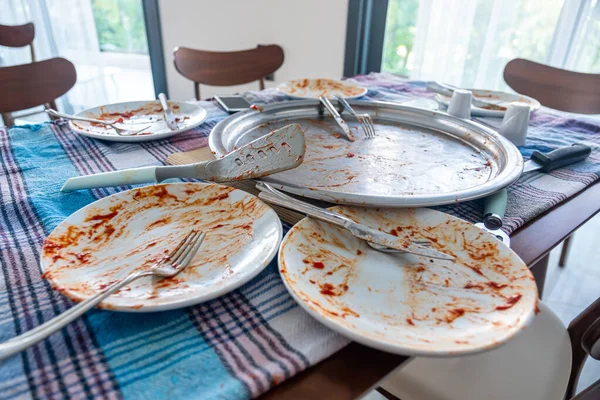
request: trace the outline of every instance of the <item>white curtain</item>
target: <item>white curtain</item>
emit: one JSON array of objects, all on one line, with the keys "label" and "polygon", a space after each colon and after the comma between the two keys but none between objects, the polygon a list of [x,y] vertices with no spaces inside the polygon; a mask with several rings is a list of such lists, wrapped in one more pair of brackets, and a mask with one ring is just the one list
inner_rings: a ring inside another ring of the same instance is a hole
[{"label": "white curtain", "polygon": [[496,89],[507,90],[502,75],[504,67],[511,59],[519,57],[564,68],[597,72],[588,69],[600,68],[599,54],[600,46],[600,2],[596,0],[419,0],[413,53],[407,63],[411,79],[436,80],[464,87]]}]

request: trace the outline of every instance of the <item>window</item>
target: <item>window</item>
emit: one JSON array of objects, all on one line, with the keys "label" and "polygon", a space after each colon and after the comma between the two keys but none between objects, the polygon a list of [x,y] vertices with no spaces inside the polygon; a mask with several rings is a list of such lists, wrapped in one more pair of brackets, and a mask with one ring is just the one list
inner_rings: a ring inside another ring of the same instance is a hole
[{"label": "window", "polygon": [[509,3],[499,0],[389,0],[383,51],[382,70],[422,80],[437,80],[465,87],[477,87],[493,89],[507,89],[501,75],[507,62],[518,57],[556,66],[586,72],[600,72],[600,0],[516,0]]},{"label": "window", "polygon": [[92,5],[92,9],[100,50],[104,52],[120,52],[142,54],[148,54],[148,49],[144,21],[143,12],[140,0],[91,0]]}]

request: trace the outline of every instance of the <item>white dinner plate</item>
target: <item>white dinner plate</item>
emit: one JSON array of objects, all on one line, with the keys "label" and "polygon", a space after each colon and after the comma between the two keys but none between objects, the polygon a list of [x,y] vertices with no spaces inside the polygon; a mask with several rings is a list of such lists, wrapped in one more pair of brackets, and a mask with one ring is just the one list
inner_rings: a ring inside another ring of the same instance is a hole
[{"label": "white dinner plate", "polygon": [[121,192],[97,201],[77,211],[56,227],[44,242],[41,258],[41,265],[45,278],[49,280],[54,288],[75,301],[86,299],[116,281],[122,279],[135,270],[148,268],[177,245],[192,228],[206,232],[205,240],[191,264],[175,277],[162,279],[152,277],[140,278],[103,301],[98,307],[123,311],[157,311],[185,307],[218,297],[244,284],[263,270],[276,254],[282,235],[281,223],[274,211],[256,197],[245,192],[217,184],[195,183],[175,183],[149,186]]},{"label": "white dinner plate", "polygon": [[297,98],[306,99],[312,99],[324,96],[331,98],[335,96],[339,96],[348,99],[358,98],[365,95],[369,90],[350,81],[342,81],[333,79],[321,78],[317,79],[301,79],[289,81],[281,84],[277,86],[277,90],[286,95]]},{"label": "white dinner plate", "polygon": [[308,313],[328,327],[362,344],[397,354],[448,356],[479,352],[493,348],[506,341],[522,329],[533,316],[537,305],[537,288],[531,272],[520,258],[499,240],[465,221],[431,209],[367,209],[336,206],[332,208],[356,221],[406,239],[425,239],[431,241],[433,248],[456,256],[456,261],[445,261],[405,254],[392,254],[375,251],[345,230],[307,218],[303,219],[290,230],[284,239],[279,252],[279,269],[284,283],[293,297]]},{"label": "white dinner plate", "polygon": [[69,121],[71,129],[83,135],[97,139],[122,142],[138,142],[163,139],[196,127],[203,123],[207,117],[207,111],[200,106],[192,103],[169,101],[170,106],[176,118],[178,129],[171,131],[165,123],[163,109],[158,101],[135,101],[94,107],[80,112],[75,115],[114,122],[119,121],[116,126],[134,131],[150,126],[139,134],[130,136],[119,136],[112,128],[83,121]]},{"label": "white dinner plate", "polygon": [[[467,89],[473,93],[474,98],[493,104],[504,109],[496,110],[488,109],[472,106],[471,112],[473,116],[490,117],[503,117],[508,106],[511,102],[520,102],[529,104],[532,112],[540,108],[540,102],[526,95],[508,93],[504,92],[476,89]],[[450,98],[441,94],[437,94],[436,99],[442,104],[447,107],[449,103]]]}]

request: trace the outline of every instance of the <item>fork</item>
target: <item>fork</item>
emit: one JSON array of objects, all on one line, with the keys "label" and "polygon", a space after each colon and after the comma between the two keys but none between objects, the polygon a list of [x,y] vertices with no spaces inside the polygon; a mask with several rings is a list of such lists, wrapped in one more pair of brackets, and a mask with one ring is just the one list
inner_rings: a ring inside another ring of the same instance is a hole
[{"label": "fork", "polygon": [[362,114],[357,114],[354,110],[350,105],[343,97],[339,96],[335,96],[335,99],[352,115],[356,118],[362,127],[366,138],[372,138],[376,136],[376,132],[375,131],[373,122],[370,115],[366,113]]},{"label": "fork", "polygon": [[20,352],[41,341],[73,321],[106,298],[128,284],[139,278],[149,276],[156,276],[161,278],[174,276],[187,267],[198,251],[205,237],[205,233],[194,229],[184,238],[172,252],[157,262],[148,270],[132,272],[125,278],[109,286],[92,297],[81,302],[58,316],[27,332],[0,344],[0,361]]},{"label": "fork", "polygon": [[120,136],[131,136],[136,135],[149,128],[152,124],[135,131],[117,127],[116,122],[111,122],[84,117],[75,116],[61,113],[53,109],[46,109],[45,112],[50,115],[53,116],[70,120],[78,121],[82,121],[99,124],[110,127]]}]

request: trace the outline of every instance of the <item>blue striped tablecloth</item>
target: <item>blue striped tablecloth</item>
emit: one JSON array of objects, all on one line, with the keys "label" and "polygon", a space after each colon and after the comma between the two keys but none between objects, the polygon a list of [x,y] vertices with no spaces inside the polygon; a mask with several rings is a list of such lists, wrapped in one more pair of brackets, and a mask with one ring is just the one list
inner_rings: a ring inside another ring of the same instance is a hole
[{"label": "blue striped tablecloth", "polygon": [[[332,354],[347,344],[347,340],[324,327],[301,310],[286,292],[273,261],[259,276],[238,290],[202,305],[174,311],[136,314],[94,310],[53,336],[18,356],[0,363],[0,398],[139,398],[242,399],[256,396]],[[64,122],[0,129],[0,264],[0,340],[4,341],[44,322],[70,307],[71,301],[52,290],[42,278],[38,261],[42,241],[64,218],[85,205],[125,188],[101,189],[64,194],[58,190],[67,177],[130,167],[164,164],[168,154],[206,146],[210,128],[227,115],[212,103],[202,102],[210,117],[201,127],[163,141],[133,144],[96,141],[74,134]],[[544,175],[535,173],[525,176],[510,188],[506,228],[509,232],[594,182],[600,175],[600,124],[598,120],[543,109],[532,115],[527,146],[520,149],[526,158],[535,148],[544,151],[577,142],[585,143],[595,148],[588,161]],[[354,78],[370,88],[368,97],[377,100],[401,100],[411,97],[432,97],[425,90],[425,83],[408,81],[384,74],[372,74]],[[440,209],[471,221],[481,219],[481,205],[475,201]],[[271,89],[247,96],[266,102],[290,100]]]}]

